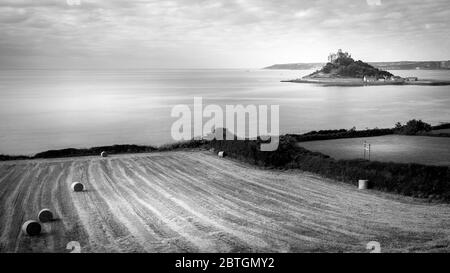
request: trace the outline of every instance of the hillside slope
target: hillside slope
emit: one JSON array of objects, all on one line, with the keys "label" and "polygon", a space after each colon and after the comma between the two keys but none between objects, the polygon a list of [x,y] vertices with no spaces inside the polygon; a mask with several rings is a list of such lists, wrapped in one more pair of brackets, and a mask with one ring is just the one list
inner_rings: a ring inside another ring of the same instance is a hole
[{"label": "hillside slope", "polygon": [[[366,243],[374,240],[380,242],[382,252],[401,251],[450,251],[450,209],[449,205],[423,203],[414,199],[371,191],[359,191],[352,186],[331,181],[306,173],[295,171],[264,170],[229,159],[221,159],[208,152],[168,152],[134,155],[119,155],[106,158],[90,157],[0,162],[0,252],[68,252],[65,247],[69,241],[79,241],[82,252],[254,252],[295,252],[338,251],[367,252]],[[58,220],[43,225],[43,234],[37,237],[27,237],[20,232],[20,226],[25,220],[35,218],[38,211],[45,207],[50,208],[57,215]],[[70,185],[74,180],[85,184],[87,191],[79,193],[70,191]]]},{"label": "hillside slope", "polygon": [[335,60],[326,64],[320,69],[305,77],[306,78],[356,78],[361,79],[365,76],[380,78],[394,76],[390,72],[384,71],[374,67],[367,63],[363,62],[360,60],[356,61],[350,57],[340,56]]}]

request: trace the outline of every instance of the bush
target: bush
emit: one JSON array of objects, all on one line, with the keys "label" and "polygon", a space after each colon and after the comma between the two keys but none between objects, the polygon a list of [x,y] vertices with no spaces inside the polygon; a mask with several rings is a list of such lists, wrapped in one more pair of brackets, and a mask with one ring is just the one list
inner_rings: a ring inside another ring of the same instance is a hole
[{"label": "bush", "polygon": [[182,149],[188,149],[201,148],[205,146],[207,142],[204,140],[189,140],[187,141],[183,141],[175,143],[167,144],[161,146],[154,150],[162,151],[166,151]]},{"label": "bush", "polygon": [[84,149],[77,149],[73,148],[58,150],[51,150],[44,152],[36,154],[33,158],[50,158],[67,157],[84,156],[95,155],[99,155],[103,150],[109,154],[137,153],[150,152],[157,150],[157,148],[150,146],[146,146],[132,145],[124,144],[126,145],[121,145],[105,146],[95,147]]},{"label": "bush", "polygon": [[0,161],[18,160],[29,159],[30,159],[33,157],[20,155],[16,156],[6,155],[0,154]]},{"label": "bush", "polygon": [[430,124],[426,123],[421,120],[416,120],[414,119],[407,122],[406,125],[402,125],[398,122],[396,125],[395,131],[397,134],[408,135],[415,135],[424,133],[428,132],[432,130],[432,126]]},{"label": "bush", "polygon": [[298,142],[310,141],[319,140],[337,139],[346,138],[370,137],[379,136],[393,134],[395,129],[377,129],[379,128],[363,130],[358,131],[353,128],[348,130],[344,129],[334,130],[327,130],[313,131],[300,135],[287,135],[293,138]]}]

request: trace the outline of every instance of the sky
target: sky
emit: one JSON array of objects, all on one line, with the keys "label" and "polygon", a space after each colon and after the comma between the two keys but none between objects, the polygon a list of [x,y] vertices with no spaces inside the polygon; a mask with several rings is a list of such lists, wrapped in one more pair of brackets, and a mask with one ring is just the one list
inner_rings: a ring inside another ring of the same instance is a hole
[{"label": "sky", "polygon": [[329,53],[341,48],[351,53],[354,58],[365,61],[450,60],[450,0],[306,0],[166,0],[13,0],[0,0],[0,69],[17,68],[257,68],[279,63],[308,62],[325,62]]}]

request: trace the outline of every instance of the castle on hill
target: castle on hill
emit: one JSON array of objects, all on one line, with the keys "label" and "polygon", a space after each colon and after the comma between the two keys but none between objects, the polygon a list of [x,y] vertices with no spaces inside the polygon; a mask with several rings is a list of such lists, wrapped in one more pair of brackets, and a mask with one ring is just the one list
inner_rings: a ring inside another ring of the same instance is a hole
[{"label": "castle on hill", "polygon": [[351,55],[347,52],[342,52],[341,48],[340,50],[339,48],[337,53],[330,53],[328,57],[328,62],[332,63],[336,60],[341,57],[351,58]]}]

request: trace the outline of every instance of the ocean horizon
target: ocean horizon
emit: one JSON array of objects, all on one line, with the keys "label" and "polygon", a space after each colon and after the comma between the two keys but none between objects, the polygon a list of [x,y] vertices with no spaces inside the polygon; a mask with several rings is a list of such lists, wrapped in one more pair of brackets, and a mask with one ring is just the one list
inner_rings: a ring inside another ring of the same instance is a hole
[{"label": "ocean horizon", "polygon": [[[450,121],[448,87],[408,86],[328,87],[306,84],[284,83],[280,80],[299,78],[312,70],[217,69],[173,69],[135,69],[127,70],[107,69],[60,70],[48,69],[28,69],[0,70],[0,154],[19,155],[30,155],[50,149],[79,148],[118,144],[160,145],[174,142],[170,133],[172,123],[177,119],[171,116],[171,108],[179,104],[193,105],[193,97],[203,97],[203,105],[216,104],[223,107],[228,104],[280,105],[280,133],[303,133],[313,130],[350,128],[355,127],[359,129],[392,127],[397,121],[404,122],[414,118],[433,124]],[[427,79],[450,79],[450,70],[395,70],[394,74],[402,76],[415,76]]]}]

